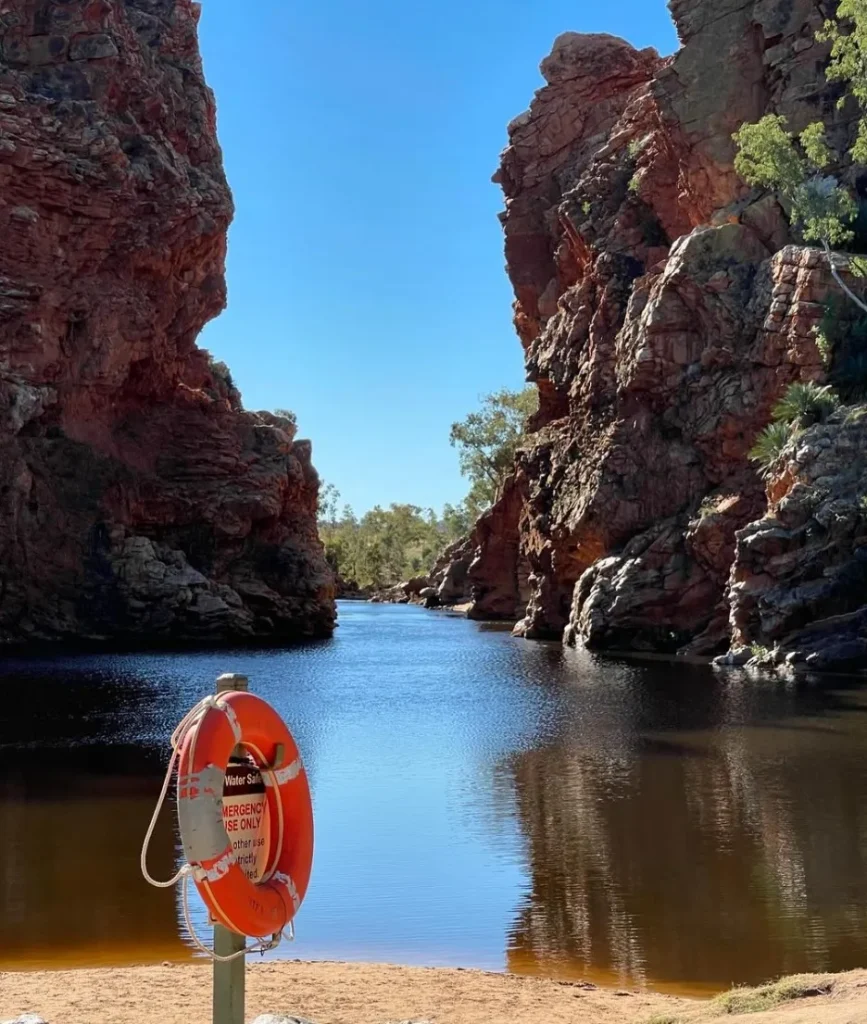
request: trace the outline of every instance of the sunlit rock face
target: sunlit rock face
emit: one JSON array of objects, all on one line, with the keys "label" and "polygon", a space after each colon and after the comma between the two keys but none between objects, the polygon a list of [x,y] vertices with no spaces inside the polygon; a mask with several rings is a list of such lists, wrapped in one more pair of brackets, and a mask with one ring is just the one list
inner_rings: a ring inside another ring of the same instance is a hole
[{"label": "sunlit rock face", "polygon": [[814,333],[833,283],[821,253],[792,245],[787,218],[773,197],[747,189],[734,173],[734,130],[769,111],[785,114],[795,129],[824,117],[836,146],[844,150],[853,128],[821,71],[828,51],[813,39],[824,13],[810,0],[710,3],[706,0],[671,0],[682,48],[670,59],[609,36],[565,34],[540,67],[546,82],[526,112],[512,122],[496,180],[505,194],[504,230],[507,268],[515,290],[515,325],[526,354],[527,377],[539,386],[540,410],[502,502],[476,529],[476,558],[468,573],[481,615],[492,589],[513,599],[508,612],[524,636],[567,640],[597,648],[714,654],[729,648],[732,632],[730,578],[739,532],[765,515],[769,499],[747,453],[788,384],[826,376]]},{"label": "sunlit rock face", "polygon": [[329,634],[335,620],[330,578],[314,525],[318,485],[308,442],[295,441],[289,422],[242,411],[238,394],[195,345],[198,333],[226,304],[224,261],[232,204],[217,140],[214,99],[203,78],[197,42],[198,4],[185,0],[9,0],[0,10],[0,422],[0,544],[3,554],[0,587],[0,640],[108,638],[216,640]]}]

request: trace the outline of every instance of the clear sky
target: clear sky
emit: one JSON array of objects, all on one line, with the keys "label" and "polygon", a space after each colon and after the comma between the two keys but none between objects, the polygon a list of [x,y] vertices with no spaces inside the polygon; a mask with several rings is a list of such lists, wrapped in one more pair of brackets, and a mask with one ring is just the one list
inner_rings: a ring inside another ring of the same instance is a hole
[{"label": "clear sky", "polygon": [[609,4],[577,0],[314,0],[204,0],[200,34],[206,73],[217,98],[220,137],[237,210],[229,241],[229,308],[203,332],[200,343],[229,364],[249,409],[288,407],[297,413],[301,436],[313,439],[315,466],[358,512],[397,501],[433,507],[460,500],[466,491],[448,435],[450,424],[476,407],[481,394],[523,384],[522,350],[511,326],[512,293],[503,268],[499,189],[491,183],[510,120],[526,108],[542,81],[537,67],[561,31],[606,31],[672,53],[677,41],[663,0],[623,0]]}]

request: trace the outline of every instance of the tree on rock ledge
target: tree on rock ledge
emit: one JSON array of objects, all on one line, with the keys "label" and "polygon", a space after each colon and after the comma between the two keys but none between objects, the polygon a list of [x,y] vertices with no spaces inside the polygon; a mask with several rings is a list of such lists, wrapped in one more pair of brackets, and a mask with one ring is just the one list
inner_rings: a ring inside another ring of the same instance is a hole
[{"label": "tree on rock ledge", "polygon": [[528,419],[538,410],[538,393],[536,387],[529,387],[517,393],[505,389],[485,397],[480,410],[470,414],[463,420],[451,426],[450,443],[459,449],[461,473],[470,479],[471,489],[466,502],[475,518],[494,504],[505,481],[514,468],[515,456],[526,435]]},{"label": "tree on rock ledge", "polygon": [[[867,261],[832,252],[851,243],[855,236],[851,226],[859,211],[854,196],[827,169],[834,164],[836,156],[827,144],[825,125],[816,121],[797,136],[789,131],[786,117],[768,114],[757,123],[743,125],[734,136],[738,149],[735,165],[737,172],[750,185],[774,190],[789,210],[793,225],[799,228],[805,241],[822,244],[834,279],[847,297],[866,313],[867,304],[852,291],[841,276],[838,259],[853,275],[867,277]],[[853,97],[860,107],[857,138],[849,156],[856,163],[867,164],[867,0],[841,0],[836,19],[827,20],[817,39],[832,42],[831,59],[825,75],[831,81],[840,81],[848,85],[848,91],[837,105],[842,108]]]}]

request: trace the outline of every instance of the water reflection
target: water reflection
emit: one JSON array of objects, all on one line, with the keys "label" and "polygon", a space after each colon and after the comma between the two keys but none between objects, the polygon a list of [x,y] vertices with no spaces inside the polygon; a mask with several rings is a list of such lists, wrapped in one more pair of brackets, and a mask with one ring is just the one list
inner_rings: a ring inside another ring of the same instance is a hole
[{"label": "water reflection", "polygon": [[[527,841],[532,883],[509,938],[509,968],[529,973],[592,976],[612,982],[653,982],[656,986],[700,991],[794,972],[852,968],[863,964],[867,949],[864,902],[867,869],[867,817],[861,796],[865,783],[863,701],[860,694],[799,693],[788,688],[724,685],[687,669],[608,667],[576,655],[575,714],[545,746],[509,757],[498,769],[510,777]],[[605,685],[612,672],[621,676],[621,686]]]},{"label": "water reflection", "polygon": [[[162,778],[170,729],[225,669],[249,673],[255,690],[278,707],[293,728],[310,771],[317,822],[317,848],[310,894],[299,917],[299,941],[281,955],[475,966],[705,991],[794,971],[850,968],[867,960],[867,836],[864,693],[722,682],[705,669],[671,664],[607,662],[412,608],[345,606],[336,640],[287,651],[65,658],[0,663],[5,699],[0,716],[0,967],[175,960],[191,956],[173,892],[151,890],[139,877],[138,851]],[[169,815],[151,844],[151,870],[158,878],[173,875],[180,853]],[[203,907],[195,905],[194,923],[208,929]]]}]

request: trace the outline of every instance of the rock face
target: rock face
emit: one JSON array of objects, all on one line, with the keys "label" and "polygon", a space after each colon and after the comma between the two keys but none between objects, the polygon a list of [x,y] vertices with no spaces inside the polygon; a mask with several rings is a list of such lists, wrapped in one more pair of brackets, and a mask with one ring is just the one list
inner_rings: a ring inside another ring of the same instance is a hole
[{"label": "rock face", "polygon": [[828,52],[813,37],[828,11],[812,0],[712,2],[708,0],[670,0],[683,48],[668,60],[607,35],[562,35],[540,68],[546,82],[528,111],[512,122],[497,180],[505,193],[504,229],[507,266],[515,291],[515,325],[526,354],[527,376],[539,386],[540,410],[499,504],[475,527],[468,579],[478,617],[516,618],[519,632],[530,638],[561,638],[593,647],[713,654],[754,632],[759,611],[728,584],[733,562],[745,559],[752,523],[765,515],[769,499],[747,453],[783,391],[792,381],[825,379],[815,333],[834,285],[821,253],[793,245],[786,216],[773,197],[747,189],[734,173],[733,131],[769,111],[786,115],[794,129],[824,117],[835,145],[844,148],[851,134],[851,111],[836,111],[837,89],[828,86],[821,69]]},{"label": "rock face", "polygon": [[867,666],[867,433],[867,407],[840,411],[826,424],[814,427],[792,441],[770,484],[772,499],[768,515],[739,532],[729,591],[734,647],[758,645],[773,651],[772,659],[776,664],[805,665],[817,669]]},{"label": "rock face", "polygon": [[0,641],[79,638],[224,639],[325,635],[333,626],[332,584],[315,529],[318,483],[308,442],[295,440],[292,423],[271,415],[245,412],[226,372],[194,344],[201,327],[225,305],[224,256],[232,206],[216,136],[214,98],[204,82],[197,44],[198,4],[187,0],[9,0],[0,11],[0,462],[4,482],[0,494]]}]

